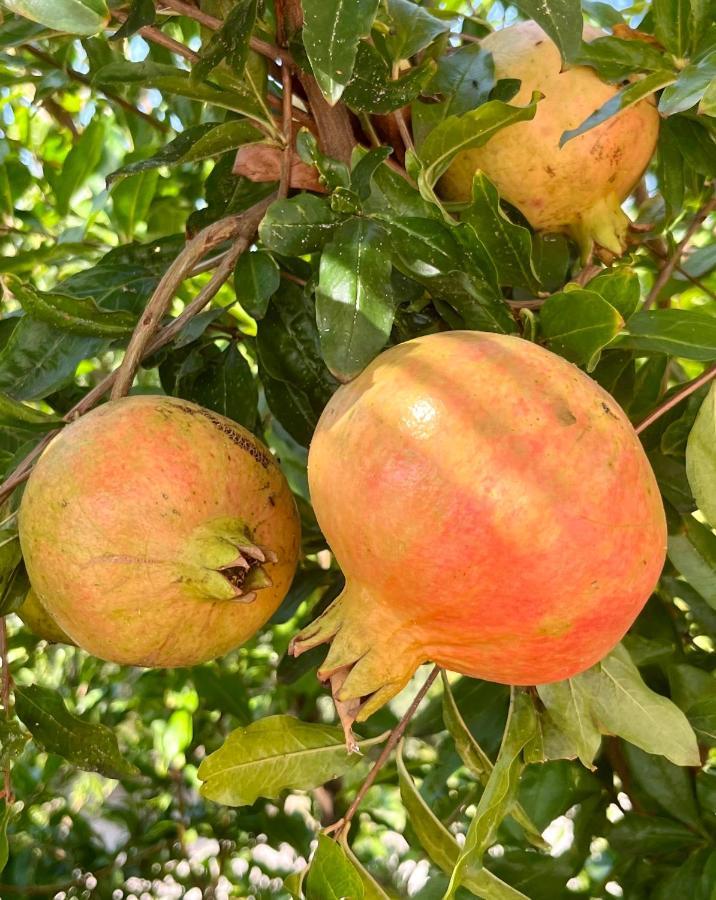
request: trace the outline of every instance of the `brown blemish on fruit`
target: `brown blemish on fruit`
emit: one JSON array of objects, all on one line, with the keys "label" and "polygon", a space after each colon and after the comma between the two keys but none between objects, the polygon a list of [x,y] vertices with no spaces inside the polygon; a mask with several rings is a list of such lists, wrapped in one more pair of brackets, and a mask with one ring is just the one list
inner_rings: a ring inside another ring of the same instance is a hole
[{"label": "brown blemish on fruit", "polygon": [[237,430],[227,421],[213,414],[208,410],[198,407],[191,407],[181,405],[181,409],[191,415],[199,415],[207,419],[220,431],[228,437],[234,444],[254,458],[257,462],[265,468],[269,467],[271,460],[268,454],[261,451],[256,445]]}]

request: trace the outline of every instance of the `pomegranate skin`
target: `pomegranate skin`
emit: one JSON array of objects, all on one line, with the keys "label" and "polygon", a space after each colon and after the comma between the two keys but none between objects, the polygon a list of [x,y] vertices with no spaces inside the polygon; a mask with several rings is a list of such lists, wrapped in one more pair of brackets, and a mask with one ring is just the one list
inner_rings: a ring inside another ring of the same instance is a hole
[{"label": "pomegranate skin", "polygon": [[[617,256],[624,252],[628,220],[620,207],[642,175],[655,151],[660,117],[650,97],[559,147],[562,132],[575,128],[618,91],[618,87],[602,81],[592,68],[577,66],[562,70],[562,61],[557,47],[537,24],[529,20],[493,33],[482,41],[482,46],[493,54],[496,78],[520,79],[520,90],[512,102],[518,106],[528,103],[534,90],[544,94],[531,121],[514,124],[498,132],[485,146],[458,154],[439,184],[441,194],[449,200],[470,200],[473,174],[480,168],[495,185],[503,198],[518,208],[536,230],[571,233],[586,256],[595,242]],[[588,27],[584,38],[593,39],[603,33]]]},{"label": "pomegranate skin", "polygon": [[299,521],[293,497],[273,456],[254,436],[234,422],[184,400],[160,396],[134,396],[103,405],[65,428],[44,452],[27,484],[19,515],[21,545],[31,583],[41,605],[62,630],[81,647],[100,658],[120,663],[147,666],[186,666],[212,659],[243,643],[273,614],[288,590],[296,565],[299,546]]},{"label": "pomegranate skin", "polygon": [[655,478],[632,426],[613,398],[574,365],[534,344],[515,337],[455,330],[414,339],[383,352],[358,378],[337,390],[321,417],[309,453],[309,480],[316,517],[346,577],[346,589],[327,611],[293,640],[292,653],[298,654],[325,641],[333,642],[318,677],[339,679],[335,697],[362,720],[405,685],[418,665],[429,660],[458,672],[496,682],[529,685],[565,679],[595,664],[621,639],[649,597],[663,566],[666,543],[665,517]]}]

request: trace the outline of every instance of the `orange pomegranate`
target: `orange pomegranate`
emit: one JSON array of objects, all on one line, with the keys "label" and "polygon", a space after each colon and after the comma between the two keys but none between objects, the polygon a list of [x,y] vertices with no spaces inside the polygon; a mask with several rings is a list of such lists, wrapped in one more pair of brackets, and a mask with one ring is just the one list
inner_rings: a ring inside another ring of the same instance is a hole
[{"label": "orange pomegranate", "polygon": [[73,641],[98,657],[120,663],[150,666],[191,666],[225,653],[245,641],[273,614],[288,590],[297,563],[300,524],[292,495],[274,457],[252,434],[234,422],[188,401],[160,396],[134,396],[105,404],[65,428],[44,452],[27,484],[19,515],[21,545],[32,587],[42,608]]},{"label": "orange pomegranate", "polygon": [[295,656],[323,642],[332,642],[318,677],[332,680],[337,700],[361,721],[401,689],[420,664],[430,660],[456,672],[497,682],[527,685],[565,679],[595,664],[621,639],[643,606],[659,576],[666,552],[665,516],[653,473],[632,426],[613,398],[574,365],[536,345],[515,337],[458,330],[420,337],[383,352],[360,376],[337,391],[322,414],[309,453],[309,482],[317,519],[347,579],[344,591],[324,613],[292,641]]},{"label": "orange pomegranate", "polygon": [[[481,45],[493,55],[497,79],[520,79],[521,87],[513,102],[519,105],[528,103],[534,90],[544,94],[533,120],[509,126],[495,134],[485,146],[459,153],[439,184],[442,195],[451,200],[470,200],[473,173],[480,168],[497,187],[502,197],[519,209],[536,230],[571,233],[587,256],[594,242],[619,256],[624,250],[628,220],[620,207],[643,173],[655,151],[660,117],[650,97],[559,147],[562,133],[580,125],[588,116],[617,93],[619,87],[603,82],[592,68],[580,66],[564,67],[557,47],[537,24],[528,20],[496,32],[484,39]],[[591,40],[603,33],[588,27],[584,37]]]}]

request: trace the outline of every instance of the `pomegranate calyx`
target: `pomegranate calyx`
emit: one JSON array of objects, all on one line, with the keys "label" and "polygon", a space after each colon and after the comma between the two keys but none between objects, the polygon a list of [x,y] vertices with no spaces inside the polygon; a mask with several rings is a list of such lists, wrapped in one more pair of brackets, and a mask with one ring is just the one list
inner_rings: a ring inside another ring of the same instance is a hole
[{"label": "pomegranate calyx", "polygon": [[582,263],[588,262],[595,246],[618,258],[626,251],[627,237],[630,221],[622,209],[618,198],[615,193],[611,193],[580,214],[578,220],[572,223],[567,230],[579,245]]}]

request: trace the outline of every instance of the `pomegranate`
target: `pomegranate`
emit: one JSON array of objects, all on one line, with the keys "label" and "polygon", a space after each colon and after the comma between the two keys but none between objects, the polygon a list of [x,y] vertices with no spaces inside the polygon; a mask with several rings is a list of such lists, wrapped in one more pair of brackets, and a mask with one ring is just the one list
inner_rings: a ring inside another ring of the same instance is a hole
[{"label": "pomegranate", "polygon": [[28,629],[35,635],[51,643],[59,643],[74,644],[72,640],[57,624],[40,602],[34,591],[30,588],[23,603],[17,614]]},{"label": "pomegranate", "polygon": [[80,647],[105,660],[147,666],[189,666],[218,656],[244,642],[273,614],[288,590],[296,565],[299,546],[299,521],[293,497],[273,456],[253,435],[234,422],[187,401],[161,396],[135,396],[107,403],[65,428],[44,452],[28,482],[20,507],[20,540],[30,580],[43,608]]},{"label": "pomegranate", "polygon": [[317,519],[346,577],[345,590],[321,616],[294,638],[291,650],[295,656],[329,640],[332,644],[318,677],[331,680],[342,718],[363,720],[403,687],[420,664],[431,660],[450,670],[495,682],[530,685],[568,678],[595,664],[620,640],[645,603],[660,574],[666,547],[665,517],[654,475],[631,424],[612,398],[576,366],[533,343],[515,337],[455,330],[417,338],[385,351],[353,381],[337,390],[321,417],[309,453],[309,483]]},{"label": "pomegranate", "polygon": [[[562,61],[557,47],[536,23],[528,21],[495,32],[483,40],[481,45],[493,55],[497,79],[520,79],[521,87],[513,102],[526,105],[535,90],[544,94],[532,121],[514,124],[500,131],[483,146],[457,155],[438,186],[443,196],[451,200],[470,200],[473,173],[480,168],[496,186],[503,198],[518,208],[536,230],[571,233],[587,257],[594,242],[619,256],[624,250],[628,220],[620,207],[641,176],[655,151],[660,117],[650,97],[559,147],[562,132],[576,128],[593,112],[617,93],[619,87],[603,82],[592,68],[577,66],[562,70]],[[584,36],[592,39],[601,35],[597,29],[587,28]]]}]

